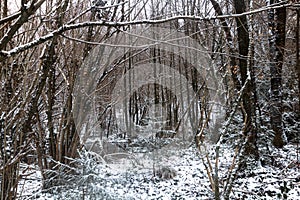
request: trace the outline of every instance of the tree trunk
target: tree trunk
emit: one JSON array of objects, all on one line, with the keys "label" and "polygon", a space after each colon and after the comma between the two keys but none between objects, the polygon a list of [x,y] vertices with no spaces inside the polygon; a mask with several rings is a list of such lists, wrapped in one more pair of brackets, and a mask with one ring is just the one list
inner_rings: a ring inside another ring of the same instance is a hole
[{"label": "tree trunk", "polygon": [[[244,130],[243,131],[244,135],[248,137],[247,142],[245,145],[245,152],[244,150],[245,155],[253,155],[257,161],[258,158],[258,150],[256,144],[256,128],[252,122],[252,115],[253,115],[252,111],[254,106],[255,106],[251,98],[252,92],[252,82],[246,86],[242,99],[243,109]],[[238,38],[239,56],[239,67],[241,75],[242,84],[243,86],[246,82],[248,74],[248,70],[250,73],[250,66],[248,66],[247,59],[249,51],[249,30],[248,26],[247,17],[244,15],[236,18]],[[244,0],[234,0],[234,7],[237,14],[245,13],[246,7]]]},{"label": "tree trunk", "polygon": [[300,41],[300,33],[299,28],[300,30],[300,24],[299,20],[300,16],[300,11],[299,9],[295,12],[297,12],[297,18],[296,35],[296,69],[298,77],[298,104],[299,102],[298,111],[298,119],[300,119],[300,113],[299,115],[300,111],[300,60],[299,55],[300,57],[299,53],[300,49],[299,39]]},{"label": "tree trunk", "polygon": [[[270,61],[271,85],[271,105],[270,110],[271,126],[274,133],[273,145],[279,148],[283,147],[284,143],[283,139],[282,118],[282,72],[283,60],[285,44],[285,35],[286,13],[286,7],[281,7],[283,8],[278,8],[274,10],[270,10],[268,14],[269,20],[269,31]],[[269,3],[279,3],[272,0]]]}]

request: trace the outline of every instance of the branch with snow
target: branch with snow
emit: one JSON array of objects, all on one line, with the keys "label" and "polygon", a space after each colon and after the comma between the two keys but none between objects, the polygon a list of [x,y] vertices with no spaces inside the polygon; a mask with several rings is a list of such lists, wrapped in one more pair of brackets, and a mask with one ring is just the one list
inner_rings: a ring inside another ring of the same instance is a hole
[{"label": "branch with snow", "polygon": [[[41,44],[51,39],[56,35],[59,35],[67,31],[86,27],[95,26],[118,27],[123,27],[132,25],[155,24],[160,24],[172,21],[181,20],[193,20],[198,21],[218,19],[231,18],[240,17],[245,15],[249,15],[253,14],[258,13],[272,9],[283,7],[288,7],[295,6],[292,4],[285,4],[281,5],[274,5],[268,6],[251,11],[238,14],[233,14],[213,16],[203,17],[198,16],[194,15],[176,16],[163,19],[153,20],[149,19],[131,21],[115,22],[102,20],[98,21],[90,21],[73,24],[64,25],[48,34],[28,43],[18,46],[12,49],[7,51],[3,50],[0,53],[0,55],[8,57],[22,52],[33,47]],[[85,11],[79,15],[81,15],[87,12]],[[76,20],[70,20],[71,23]],[[79,17],[74,17],[77,18]]]}]

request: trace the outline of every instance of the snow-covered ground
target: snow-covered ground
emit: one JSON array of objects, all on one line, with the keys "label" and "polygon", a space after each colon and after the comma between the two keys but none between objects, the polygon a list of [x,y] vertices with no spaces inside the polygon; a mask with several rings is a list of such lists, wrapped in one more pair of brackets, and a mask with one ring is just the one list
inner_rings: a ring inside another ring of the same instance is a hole
[{"label": "snow-covered ground", "polygon": [[[95,164],[83,158],[81,161],[87,165],[81,169],[81,174],[77,176],[72,183],[50,193],[41,190],[41,176],[38,170],[35,166],[23,166],[25,170],[21,172],[29,175],[26,181],[22,180],[19,187],[20,199],[119,199],[161,199],[165,200],[174,199],[213,199],[213,195],[207,174],[199,153],[194,146],[186,146],[184,149],[179,146],[168,146],[168,147],[146,153],[124,154],[119,154],[111,155],[110,159],[107,158],[108,162]],[[264,167],[260,165],[248,171],[246,176],[239,176],[234,183],[230,199],[300,199],[300,171],[299,160],[297,164],[296,145],[290,145],[281,150],[276,150],[272,155],[278,164],[278,167]],[[230,166],[233,155],[233,151],[229,148],[224,146],[221,150],[220,165],[220,191],[222,192],[225,177]],[[169,169],[166,171],[176,176],[162,178],[158,174],[163,169]],[[207,149],[213,149],[212,145]]]}]

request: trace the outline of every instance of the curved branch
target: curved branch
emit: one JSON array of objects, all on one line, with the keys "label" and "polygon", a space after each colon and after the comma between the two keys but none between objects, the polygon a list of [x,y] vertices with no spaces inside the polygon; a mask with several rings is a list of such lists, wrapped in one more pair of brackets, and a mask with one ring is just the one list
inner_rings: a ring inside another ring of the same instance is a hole
[{"label": "curved branch", "polygon": [[28,43],[19,46],[7,51],[0,51],[0,55],[5,56],[11,56],[19,53],[50,40],[52,38],[56,35],[59,35],[66,31],[92,26],[99,26],[116,27],[120,27],[132,25],[155,24],[159,24],[169,22],[175,20],[182,20],[180,19],[188,20],[186,19],[200,21],[205,20],[220,19],[229,18],[233,18],[242,16],[261,12],[266,10],[283,7],[288,7],[293,5],[291,4],[285,4],[283,5],[273,6],[269,6],[248,12],[240,13],[242,14],[223,15],[208,17],[193,16],[189,15],[183,16],[176,16],[164,19],[154,20],[146,20],[148,19],[143,20],[129,21],[120,22],[102,21],[104,20],[96,21],[91,21],[68,25],[64,25],[55,30],[48,34]]}]

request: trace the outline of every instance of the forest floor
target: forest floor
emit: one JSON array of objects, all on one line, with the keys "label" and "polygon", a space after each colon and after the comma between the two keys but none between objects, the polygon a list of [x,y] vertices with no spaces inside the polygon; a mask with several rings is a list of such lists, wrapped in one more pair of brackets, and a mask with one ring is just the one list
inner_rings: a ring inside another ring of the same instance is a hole
[{"label": "forest floor", "polygon": [[[168,147],[146,153],[111,154],[111,157],[106,156],[105,162],[96,163],[85,158],[82,159],[83,167],[76,179],[61,188],[57,188],[51,191],[42,191],[41,187],[42,185],[40,173],[36,166],[32,166],[24,165],[22,173],[27,174],[26,180],[22,180],[19,189],[20,199],[74,199],[156,199],[171,200],[180,199],[213,199],[213,195],[205,166],[197,149],[193,146],[187,146],[184,148],[177,146]],[[245,176],[238,176],[234,182],[230,199],[294,199],[299,199],[300,195],[300,168],[297,152],[297,145],[287,145],[282,149],[273,151],[272,156],[277,166],[275,167],[258,165],[243,173]],[[224,184],[235,152],[228,147],[222,145],[219,166],[220,193],[224,188]],[[207,147],[208,151],[213,150],[213,146]],[[211,160],[213,166],[215,160]]]}]

